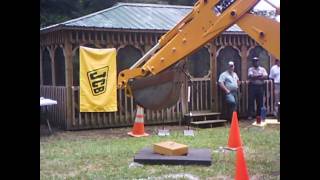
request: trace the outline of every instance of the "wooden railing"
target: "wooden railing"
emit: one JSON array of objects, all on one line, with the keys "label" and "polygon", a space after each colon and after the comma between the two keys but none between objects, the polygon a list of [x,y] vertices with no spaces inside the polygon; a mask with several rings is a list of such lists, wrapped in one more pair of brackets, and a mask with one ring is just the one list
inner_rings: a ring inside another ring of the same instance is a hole
[{"label": "wooden railing", "polygon": [[[118,90],[117,96],[118,106],[118,112],[86,113],[79,113],[79,87],[72,87],[72,114],[73,114],[70,125],[68,129],[72,130],[98,128],[120,127],[125,126],[132,126],[135,118],[136,105],[132,98],[126,97],[123,90]],[[144,120],[146,125],[166,123],[181,122],[183,119],[183,113],[190,111],[195,111],[212,110],[213,108],[211,80],[207,79],[200,79],[188,81],[188,83],[191,87],[191,102],[188,108],[187,99],[187,85],[184,85],[184,89],[181,90],[183,94],[177,104],[171,108],[156,111],[145,109],[144,112],[145,116]],[[49,107],[49,111],[52,125],[62,129],[67,129],[66,108],[66,87],[40,86],[40,95],[44,97],[53,99],[59,101],[56,106]],[[239,101],[238,108],[240,117],[246,116],[248,111],[248,81],[242,81],[239,88]],[[274,105],[273,84],[271,80],[266,80],[265,103],[268,115],[272,113],[274,109]],[[223,93],[219,87],[218,89],[218,112],[226,113],[226,106]],[[186,104],[182,104],[183,101]]]},{"label": "wooden railing", "polygon": [[[188,86],[190,86],[191,91],[190,96],[190,100],[188,108],[189,111],[199,111],[210,110],[212,109],[211,96],[211,83],[210,78],[201,78],[197,79],[192,79],[188,81]],[[186,92],[188,92],[187,90],[187,86],[186,88]]]},{"label": "wooden railing", "polygon": [[57,105],[49,106],[48,107],[48,115],[51,125],[54,127],[62,129],[66,129],[67,127],[66,114],[66,87],[58,86],[40,86],[40,97],[43,97],[52,99],[57,101]]}]

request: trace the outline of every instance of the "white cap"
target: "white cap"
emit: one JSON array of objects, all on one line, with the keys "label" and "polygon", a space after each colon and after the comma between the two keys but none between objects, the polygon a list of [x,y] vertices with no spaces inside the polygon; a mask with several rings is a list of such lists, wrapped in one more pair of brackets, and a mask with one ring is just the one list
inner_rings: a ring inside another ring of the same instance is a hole
[{"label": "white cap", "polygon": [[252,60],[255,61],[259,61],[260,60],[259,57],[253,57]]},{"label": "white cap", "polygon": [[233,67],[234,63],[233,61],[229,61],[228,64],[230,67],[232,65]]}]

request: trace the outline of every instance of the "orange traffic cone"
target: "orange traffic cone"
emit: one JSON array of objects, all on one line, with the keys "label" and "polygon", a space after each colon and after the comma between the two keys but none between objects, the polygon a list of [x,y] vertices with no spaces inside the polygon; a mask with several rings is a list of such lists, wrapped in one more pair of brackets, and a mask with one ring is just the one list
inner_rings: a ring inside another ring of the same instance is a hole
[{"label": "orange traffic cone", "polygon": [[130,132],[128,132],[129,135],[134,137],[138,137],[149,136],[149,134],[145,133],[144,130],[144,115],[143,108],[137,105],[137,110],[136,114],[135,121],[133,128],[134,129]]},{"label": "orange traffic cone", "polygon": [[242,146],[242,142],[240,136],[240,129],[239,129],[237,113],[235,110],[233,113],[232,119],[230,132],[229,137],[228,144],[228,148],[237,148],[241,146]]},{"label": "orange traffic cone", "polygon": [[241,147],[239,148],[237,148],[236,159],[236,167],[235,180],[249,180],[249,176],[245,160],[244,155],[243,148]]}]

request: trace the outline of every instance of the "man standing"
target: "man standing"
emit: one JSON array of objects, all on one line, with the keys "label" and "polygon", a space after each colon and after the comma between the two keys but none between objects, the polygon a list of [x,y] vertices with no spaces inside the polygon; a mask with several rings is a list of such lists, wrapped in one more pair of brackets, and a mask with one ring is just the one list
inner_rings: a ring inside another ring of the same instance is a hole
[{"label": "man standing", "polygon": [[[265,85],[264,80],[268,79],[268,75],[264,67],[259,66],[259,59],[258,57],[254,57],[253,59],[252,57],[252,63],[253,67],[250,67],[248,71],[249,87],[249,97],[248,101],[249,109],[249,115],[248,120],[252,119],[252,116],[260,116],[261,112],[261,109],[263,105],[264,89]],[[255,100],[257,105],[257,111],[255,115],[254,113],[254,104]]]},{"label": "man standing", "polygon": [[274,95],[275,99],[274,104],[275,109],[274,116],[277,116],[278,110],[278,103],[280,100],[280,60],[278,59],[275,60],[275,65],[273,65],[270,71],[270,73],[269,78],[273,80],[274,86]]},{"label": "man standing", "polygon": [[235,62],[231,61],[229,62],[228,63],[228,69],[222,73],[221,74],[218,81],[219,83],[219,85],[225,93],[225,95],[226,101],[231,111],[231,113],[237,109],[237,98],[238,100],[237,94],[239,82],[239,79],[237,75],[234,71],[234,63]]}]

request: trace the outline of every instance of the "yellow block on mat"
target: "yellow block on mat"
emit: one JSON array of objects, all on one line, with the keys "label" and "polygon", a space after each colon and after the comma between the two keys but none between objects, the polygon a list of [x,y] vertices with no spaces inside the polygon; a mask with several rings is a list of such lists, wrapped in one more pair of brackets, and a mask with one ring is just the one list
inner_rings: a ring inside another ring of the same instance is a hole
[{"label": "yellow block on mat", "polygon": [[153,149],[154,153],[156,153],[164,155],[173,156],[177,156],[184,155],[188,153],[188,146],[183,144],[181,144],[171,141],[166,141],[164,142],[156,143],[153,145]]}]

